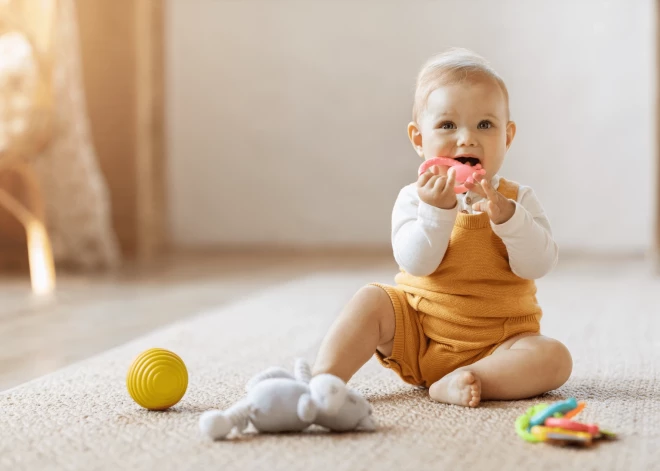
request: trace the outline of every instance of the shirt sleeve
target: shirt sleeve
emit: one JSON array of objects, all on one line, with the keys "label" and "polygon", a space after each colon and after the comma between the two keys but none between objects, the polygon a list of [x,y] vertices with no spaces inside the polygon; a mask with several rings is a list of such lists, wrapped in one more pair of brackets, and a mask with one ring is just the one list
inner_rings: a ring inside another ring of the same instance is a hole
[{"label": "shirt sleeve", "polygon": [[522,278],[531,279],[537,279],[546,275],[556,266],[558,259],[558,247],[553,237],[550,223],[534,191],[528,187],[520,186],[515,212],[509,221],[498,225],[491,223],[493,230],[503,241],[508,251],[510,267],[515,274]]},{"label": "shirt sleeve", "polygon": [[395,203],[392,215],[392,243],[395,260],[402,269],[415,276],[426,276],[432,274],[440,264],[446,251],[458,211],[457,207],[447,210],[428,205],[419,199],[416,184],[412,184],[403,188],[399,194]]}]

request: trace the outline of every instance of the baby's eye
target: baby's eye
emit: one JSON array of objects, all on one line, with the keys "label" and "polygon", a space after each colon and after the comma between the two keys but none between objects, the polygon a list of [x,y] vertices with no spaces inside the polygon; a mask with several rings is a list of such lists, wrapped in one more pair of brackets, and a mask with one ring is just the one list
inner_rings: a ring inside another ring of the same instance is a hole
[{"label": "baby's eye", "polygon": [[484,120],[480,122],[478,126],[479,129],[488,129],[492,127],[492,123],[491,122],[487,120]]},{"label": "baby's eye", "polygon": [[455,125],[453,122],[447,121],[446,122],[442,122],[438,127],[440,129],[455,129]]}]

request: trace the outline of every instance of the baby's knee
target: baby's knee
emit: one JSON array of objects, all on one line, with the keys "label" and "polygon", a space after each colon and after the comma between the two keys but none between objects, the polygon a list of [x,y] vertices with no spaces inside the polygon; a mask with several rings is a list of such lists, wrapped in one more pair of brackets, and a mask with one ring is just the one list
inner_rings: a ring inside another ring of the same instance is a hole
[{"label": "baby's knee", "polygon": [[391,301],[387,292],[378,286],[370,285],[366,285],[358,290],[353,297],[352,301],[356,306],[362,308],[358,311],[369,314],[379,313],[391,306]]},{"label": "baby's knee", "polygon": [[394,329],[394,311],[391,299],[385,290],[377,286],[371,285],[367,285],[358,290],[351,301],[352,307],[351,311],[353,315],[374,323],[378,324],[381,330],[389,331]]},{"label": "baby's knee", "polygon": [[554,339],[549,339],[548,343],[546,346],[547,352],[547,356],[551,362],[555,365],[554,371],[556,382],[558,387],[566,383],[572,374],[573,363],[571,354],[567,347],[562,343]]}]

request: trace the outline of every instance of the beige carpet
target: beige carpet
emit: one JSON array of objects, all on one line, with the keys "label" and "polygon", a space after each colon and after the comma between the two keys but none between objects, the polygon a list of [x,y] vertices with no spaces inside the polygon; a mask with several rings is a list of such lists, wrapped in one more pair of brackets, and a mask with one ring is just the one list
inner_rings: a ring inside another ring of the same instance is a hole
[{"label": "beige carpet", "polygon": [[[348,470],[500,469],[505,470],[660,470],[660,282],[634,273],[574,273],[552,276],[538,284],[546,315],[543,322],[544,332],[565,342],[575,355],[574,375],[567,385],[544,398],[515,402],[490,402],[475,410],[437,404],[427,400],[426,393],[403,384],[372,360],[350,384],[365,394],[372,403],[381,428],[375,433],[332,435],[318,432],[275,436],[253,435],[229,442],[209,442],[199,435],[197,425],[200,412],[212,408],[225,408],[242,396],[244,383],[253,374],[270,365],[290,366],[297,355],[313,360],[320,341],[335,314],[357,288],[367,281],[391,281],[391,273],[347,273],[323,274],[294,281],[180,323],[66,369],[0,394],[0,468],[4,470],[35,469],[85,469]],[[589,402],[582,418],[608,426],[621,435],[621,440],[586,450],[562,449],[524,443],[514,433],[513,422],[529,405],[570,396]],[[123,378],[133,357],[144,349],[156,346],[172,349],[186,361],[190,377],[189,391],[181,402],[169,412],[149,412],[141,409],[128,397]]]}]

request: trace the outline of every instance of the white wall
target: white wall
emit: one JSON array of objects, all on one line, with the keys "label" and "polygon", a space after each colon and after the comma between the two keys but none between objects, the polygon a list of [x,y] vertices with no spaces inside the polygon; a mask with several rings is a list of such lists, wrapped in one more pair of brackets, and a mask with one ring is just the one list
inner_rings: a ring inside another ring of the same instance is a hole
[{"label": "white wall", "polygon": [[510,88],[512,113],[519,131],[502,174],[536,188],[552,221],[557,240],[564,249],[645,251],[651,243],[653,218],[654,82],[653,0],[572,1],[482,0],[299,1],[289,0],[268,1],[170,0],[168,4],[168,107],[170,203],[170,226],[174,240],[184,246],[266,243],[293,245],[389,244],[391,207],[400,187],[414,180],[419,161],[406,137],[415,75],[426,57],[449,46],[466,46],[489,58]]}]

